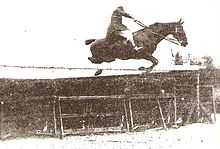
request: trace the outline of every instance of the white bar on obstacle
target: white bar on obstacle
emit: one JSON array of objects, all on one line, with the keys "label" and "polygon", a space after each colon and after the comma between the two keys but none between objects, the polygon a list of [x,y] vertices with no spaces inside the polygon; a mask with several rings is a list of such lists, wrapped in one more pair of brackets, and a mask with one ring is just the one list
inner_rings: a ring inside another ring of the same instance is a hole
[{"label": "white bar on obstacle", "polygon": [[[0,65],[0,78],[4,78],[23,79],[46,79],[65,78],[69,78],[90,77],[94,77],[95,72],[99,69],[103,70],[102,74],[98,76],[107,76],[112,75],[110,76],[119,75],[140,74],[145,73],[145,71],[141,70],[136,69],[138,68],[99,68],[89,67],[85,68],[81,67],[57,67],[49,66],[51,67],[41,66],[24,66]],[[197,70],[202,69],[205,67],[192,66],[188,67],[184,67],[170,66],[169,68],[163,69],[156,67],[152,71],[147,73],[157,73],[173,71],[192,70]]]}]

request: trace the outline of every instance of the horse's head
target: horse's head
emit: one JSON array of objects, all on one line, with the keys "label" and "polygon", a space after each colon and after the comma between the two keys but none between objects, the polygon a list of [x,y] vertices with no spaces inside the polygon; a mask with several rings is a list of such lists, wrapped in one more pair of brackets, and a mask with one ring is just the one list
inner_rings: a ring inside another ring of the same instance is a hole
[{"label": "horse's head", "polygon": [[184,23],[181,18],[178,22],[174,23],[174,30],[172,34],[173,34],[174,38],[176,38],[181,45],[181,46],[185,46],[184,47],[188,45],[188,43],[187,38],[182,25]]}]

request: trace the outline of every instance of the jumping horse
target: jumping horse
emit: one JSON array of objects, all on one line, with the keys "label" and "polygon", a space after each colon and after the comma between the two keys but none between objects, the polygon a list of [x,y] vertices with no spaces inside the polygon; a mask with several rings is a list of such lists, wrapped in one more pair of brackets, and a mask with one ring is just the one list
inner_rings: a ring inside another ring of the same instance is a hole
[{"label": "jumping horse", "polygon": [[[127,60],[130,59],[143,59],[148,60],[152,62],[151,66],[147,68],[143,67],[140,67],[139,70],[151,70],[158,64],[158,60],[154,57],[152,55],[156,49],[159,42],[160,43],[164,39],[176,44],[180,45],[185,47],[188,44],[186,35],[182,26],[184,22],[180,19],[180,20],[176,22],[164,23],[155,23],[151,25],[147,26],[146,26],[142,23],[139,21],[135,20],[135,22],[143,27],[143,28],[137,31],[132,33],[134,42],[137,47],[141,47],[137,51],[132,44],[126,40],[121,40],[115,41],[115,43],[114,44],[110,43],[105,39],[90,39],[85,41],[86,46],[87,45],[91,44],[90,48],[91,54],[92,52],[92,57],[88,57],[88,58],[92,63],[96,64],[100,64],[104,62],[110,62],[115,61],[115,59]],[[166,37],[169,35],[173,35],[174,38],[170,38]]]}]

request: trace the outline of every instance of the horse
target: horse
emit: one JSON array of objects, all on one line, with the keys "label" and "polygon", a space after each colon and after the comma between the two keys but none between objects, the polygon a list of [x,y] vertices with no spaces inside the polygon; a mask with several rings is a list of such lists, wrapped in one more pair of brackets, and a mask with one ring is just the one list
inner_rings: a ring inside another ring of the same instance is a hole
[{"label": "horse", "polygon": [[[156,49],[158,44],[159,43],[164,39],[180,45],[185,47],[188,44],[187,39],[185,32],[183,28],[183,23],[184,23],[181,18],[180,20],[176,22],[164,23],[159,23],[157,22],[148,26],[143,25],[140,21],[138,21],[139,23],[143,28],[139,30],[132,33],[134,42],[137,47],[141,47],[137,51],[132,44],[127,40],[122,39],[116,40],[113,44],[106,40],[105,38],[96,40],[97,39],[90,39],[85,41],[86,46],[87,45],[91,44],[90,48],[91,54],[92,52],[92,57],[88,57],[88,58],[92,63],[96,64],[100,64],[104,62],[110,62],[115,61],[115,59],[127,60],[130,59],[143,59],[148,60],[152,62],[151,66],[147,68],[143,67],[140,67],[137,69],[142,70],[151,70],[160,62],[152,55]],[[166,37],[171,34],[175,39]]]}]

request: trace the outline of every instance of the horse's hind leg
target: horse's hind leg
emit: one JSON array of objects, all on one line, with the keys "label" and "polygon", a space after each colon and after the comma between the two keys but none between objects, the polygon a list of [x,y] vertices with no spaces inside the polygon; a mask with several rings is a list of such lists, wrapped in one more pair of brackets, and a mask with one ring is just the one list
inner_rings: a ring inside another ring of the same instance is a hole
[{"label": "horse's hind leg", "polygon": [[[90,49],[92,56],[93,57],[88,57],[88,60],[95,64],[101,64],[103,61],[103,59],[99,57],[97,56],[99,56],[96,48],[92,47]],[[94,46],[94,45],[93,44],[93,46]]]},{"label": "horse's hind leg", "polygon": [[88,57],[88,61],[89,59],[92,63],[96,64],[100,64],[104,61],[98,58],[90,57]]},{"label": "horse's hind leg", "polygon": [[148,57],[143,58],[152,62],[152,65],[151,66],[147,68],[143,67],[140,67],[139,70],[146,70],[151,71],[159,62],[155,57],[151,56],[146,56]]}]

